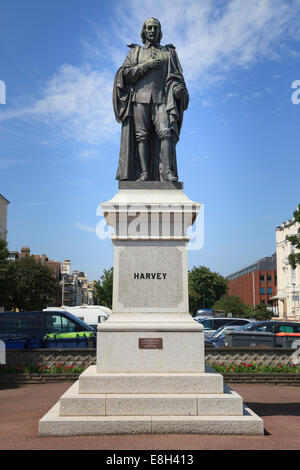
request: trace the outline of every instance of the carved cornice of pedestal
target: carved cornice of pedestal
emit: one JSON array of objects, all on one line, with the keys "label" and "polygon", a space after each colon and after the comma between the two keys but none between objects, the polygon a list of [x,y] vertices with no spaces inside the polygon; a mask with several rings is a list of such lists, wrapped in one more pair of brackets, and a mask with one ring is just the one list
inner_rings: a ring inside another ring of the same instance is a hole
[{"label": "carved cornice of pedestal", "polygon": [[128,190],[120,190],[111,200],[101,204],[104,216],[108,224],[114,228],[114,234],[111,240],[163,240],[188,241],[187,228],[193,224],[200,210],[201,204],[190,200],[183,192],[183,190],[140,190],[130,189]]}]

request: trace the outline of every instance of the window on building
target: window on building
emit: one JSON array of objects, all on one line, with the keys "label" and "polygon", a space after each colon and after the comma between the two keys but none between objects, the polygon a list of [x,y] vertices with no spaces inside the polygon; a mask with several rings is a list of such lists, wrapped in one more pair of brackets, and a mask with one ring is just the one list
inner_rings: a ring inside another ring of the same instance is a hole
[{"label": "window on building", "polygon": [[268,294],[272,294],[272,288],[270,287],[268,287],[267,292]]},{"label": "window on building", "polygon": [[260,282],[264,282],[265,278],[263,274],[261,274],[260,277]]},{"label": "window on building", "polygon": [[272,281],[272,276],[273,275],[269,274],[267,276],[267,281],[270,282]]},{"label": "window on building", "polygon": [[260,303],[265,304],[265,301],[262,297],[260,300]]},{"label": "window on building", "polygon": [[265,294],[265,288],[260,288],[260,294],[263,295]]}]

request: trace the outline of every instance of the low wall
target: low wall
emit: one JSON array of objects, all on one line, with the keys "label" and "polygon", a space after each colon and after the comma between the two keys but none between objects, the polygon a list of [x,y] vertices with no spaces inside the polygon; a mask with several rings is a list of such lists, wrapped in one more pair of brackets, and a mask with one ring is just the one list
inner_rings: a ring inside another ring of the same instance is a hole
[{"label": "low wall", "polygon": [[[6,365],[9,367],[19,366],[40,365],[51,367],[59,363],[87,368],[88,366],[96,363],[96,349],[86,349],[53,349],[11,350],[6,350]],[[219,349],[211,348],[205,350],[205,361],[208,366],[217,363],[228,364],[233,363],[251,363],[255,362],[260,365],[275,365],[279,363],[288,363],[294,350],[290,349],[276,348],[235,348],[228,347]],[[252,374],[254,373],[240,374],[237,373],[231,374],[223,374],[225,383],[232,384],[236,383],[255,384],[285,385],[300,386],[300,374],[286,374],[282,373],[270,374]],[[0,386],[12,385],[62,382],[72,382],[78,379],[80,374],[65,374],[61,373],[57,374],[19,373],[11,373],[7,374],[0,374]]]},{"label": "low wall", "polygon": [[279,348],[251,347],[246,348],[232,347],[226,347],[222,348],[205,348],[205,364],[210,365],[216,363],[228,364],[235,363],[239,364],[243,362],[247,363],[251,363],[255,362],[258,365],[275,365],[279,363],[285,364],[291,361],[292,355],[295,350],[290,348]]},{"label": "low wall", "polygon": [[58,363],[62,363],[68,366],[88,367],[89,365],[96,364],[96,348],[84,348],[82,349],[16,349],[6,350],[6,367],[37,365],[41,365],[50,367],[54,366]]},{"label": "low wall", "polygon": [[[15,366],[42,365],[51,367],[58,363],[63,363],[69,366],[75,366],[86,367],[96,363],[96,348],[91,349],[86,348],[82,349],[40,349],[6,350],[6,366]],[[281,348],[266,348],[258,347],[240,348],[226,347],[224,348],[207,348],[205,351],[205,364],[210,365],[217,363],[227,364],[234,363],[240,363],[244,362],[249,363],[254,362],[259,365],[275,365],[279,363],[288,363],[291,359],[292,354],[296,350]]]}]

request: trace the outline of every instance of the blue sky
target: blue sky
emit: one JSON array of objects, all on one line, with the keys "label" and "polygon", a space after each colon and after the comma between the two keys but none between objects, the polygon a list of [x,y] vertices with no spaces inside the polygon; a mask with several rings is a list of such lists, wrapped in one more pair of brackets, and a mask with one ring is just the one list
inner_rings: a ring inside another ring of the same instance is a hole
[{"label": "blue sky", "polygon": [[121,0],[104,1],[98,0],[1,0],[0,29],[0,79],[6,83],[6,104],[0,104],[0,193],[11,201],[8,210],[8,241],[10,250],[17,250],[28,244],[35,255],[45,253],[54,260],[71,259],[72,269],[85,271],[90,280],[97,279],[104,269],[113,265],[113,248],[110,240],[99,240],[94,233],[99,219],[96,213],[99,203],[111,199],[117,190],[116,175],[121,127],[114,120],[111,97],[114,74],[129,51],[125,44],[140,43],[140,32],[143,21],[150,16],[157,17],[162,22],[163,44],[174,43],[179,55],[190,94],[190,105],[185,114],[180,141],[177,146],[179,176],[187,196],[205,205],[205,241],[202,250],[189,252],[189,267],[203,265],[222,274],[227,275],[275,251],[275,227],[290,217],[300,201],[299,160],[300,105],[292,104],[292,83],[300,78],[300,1],[266,0],[186,0],[159,1]]}]

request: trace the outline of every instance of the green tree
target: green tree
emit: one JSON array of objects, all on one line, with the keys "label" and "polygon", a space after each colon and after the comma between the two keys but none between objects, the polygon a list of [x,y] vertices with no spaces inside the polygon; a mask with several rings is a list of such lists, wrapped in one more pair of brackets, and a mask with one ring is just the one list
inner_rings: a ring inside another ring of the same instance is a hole
[{"label": "green tree", "polygon": [[[293,244],[295,248],[299,250],[299,252],[297,253],[293,253],[289,255],[288,260],[289,264],[291,265],[293,269],[296,269],[296,265],[300,265],[300,228],[299,226],[298,233],[299,234],[289,236],[287,237],[288,241]],[[300,225],[300,204],[298,204],[298,206],[296,210],[293,214],[295,221],[299,223]]]},{"label": "green tree", "polygon": [[109,269],[104,269],[103,273],[100,277],[100,280],[95,282],[94,287],[94,301],[99,305],[107,307],[111,309],[112,307],[113,284],[113,266]]},{"label": "green tree", "polygon": [[7,247],[7,243],[1,236],[0,239],[0,265],[1,267],[2,263],[6,263],[8,262],[8,258],[9,252]]},{"label": "green tree", "polygon": [[6,281],[9,286],[5,295],[3,304],[6,310],[13,310],[26,311],[41,310],[47,307],[52,297],[56,295],[59,288],[59,283],[55,278],[52,270],[30,256],[26,256],[18,260],[8,262],[6,273]]},{"label": "green tree", "polygon": [[220,273],[213,272],[208,268],[204,266],[198,266],[200,267],[195,267],[190,271],[188,273],[189,299],[189,308],[191,314],[195,314],[199,308],[211,308],[219,298],[228,292],[228,280],[219,274]]},{"label": "green tree", "polygon": [[251,317],[256,320],[270,320],[274,315],[275,314],[271,311],[273,310],[269,310],[266,304],[261,303],[252,308],[252,312]]},{"label": "green tree", "polygon": [[7,297],[8,291],[10,285],[9,285],[7,277],[8,261],[8,257],[9,253],[7,248],[7,244],[5,240],[0,236],[0,307],[4,306],[6,297]]},{"label": "green tree", "polygon": [[233,315],[233,317],[250,317],[252,312],[252,308],[248,305],[243,302],[238,296],[234,295],[230,295],[224,294],[218,301],[214,303],[213,308],[223,310],[227,313],[231,312]]}]

